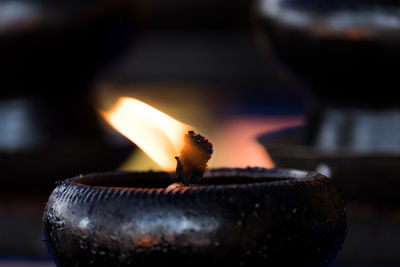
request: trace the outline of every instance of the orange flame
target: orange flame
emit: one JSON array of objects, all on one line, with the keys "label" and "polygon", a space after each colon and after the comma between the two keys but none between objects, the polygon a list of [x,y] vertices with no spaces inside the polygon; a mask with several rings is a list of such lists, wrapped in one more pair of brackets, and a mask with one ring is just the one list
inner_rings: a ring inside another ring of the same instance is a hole
[{"label": "orange flame", "polygon": [[127,97],[121,97],[110,111],[101,112],[104,117],[113,127],[139,147],[163,169],[166,171],[174,171],[176,166],[175,156],[178,156],[183,146],[184,134],[192,129],[190,126],[178,121],[156,109],[136,99]]}]

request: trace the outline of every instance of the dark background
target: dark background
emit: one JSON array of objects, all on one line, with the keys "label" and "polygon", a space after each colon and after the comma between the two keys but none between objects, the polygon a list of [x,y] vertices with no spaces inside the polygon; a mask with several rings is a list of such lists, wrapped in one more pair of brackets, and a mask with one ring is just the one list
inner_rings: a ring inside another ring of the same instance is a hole
[{"label": "dark background", "polygon": [[[42,0],[30,1],[0,1],[0,172],[0,266],[3,259],[5,267],[22,260],[30,266],[45,265],[49,257],[41,233],[41,217],[46,200],[56,181],[84,173],[117,169],[136,147],[106,125],[95,109],[119,95],[127,94],[151,101],[159,100],[161,107],[178,106],[181,110],[171,112],[181,120],[197,121],[204,129],[234,116],[277,117],[281,120],[294,117],[306,118],[308,104],[303,81],[292,75],[268,43],[268,36],[257,20],[255,2],[243,0],[221,1],[202,0],[104,1],[61,1],[57,4]],[[389,266],[400,264],[400,209],[395,202],[382,202],[378,200],[362,199],[346,194],[348,213],[348,237],[337,259],[337,264]],[[189,114],[184,114],[186,106],[196,107]],[[346,191],[346,182],[341,184],[340,190]],[[349,181],[349,188],[358,185]],[[360,186],[365,181],[359,179]]]}]

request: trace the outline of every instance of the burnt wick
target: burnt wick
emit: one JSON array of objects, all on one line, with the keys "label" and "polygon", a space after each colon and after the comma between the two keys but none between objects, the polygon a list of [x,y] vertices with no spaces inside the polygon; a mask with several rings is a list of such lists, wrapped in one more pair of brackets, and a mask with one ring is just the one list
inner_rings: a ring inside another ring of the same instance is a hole
[{"label": "burnt wick", "polygon": [[184,145],[180,153],[179,157],[175,157],[177,161],[176,174],[180,182],[186,185],[191,184],[200,184],[202,181],[203,174],[207,168],[207,163],[211,157],[213,150],[213,146],[211,142],[206,138],[201,135],[196,133],[193,131],[189,131],[184,137]]}]

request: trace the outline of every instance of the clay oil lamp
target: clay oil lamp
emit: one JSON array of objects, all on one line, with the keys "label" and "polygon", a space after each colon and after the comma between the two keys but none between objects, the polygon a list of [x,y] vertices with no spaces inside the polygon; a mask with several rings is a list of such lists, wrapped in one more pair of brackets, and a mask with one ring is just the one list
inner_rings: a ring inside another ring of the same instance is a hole
[{"label": "clay oil lamp", "polygon": [[306,109],[306,123],[304,127],[290,128],[260,137],[260,141],[264,144],[274,161],[279,167],[317,169],[321,166],[328,171],[346,198],[359,201],[381,201],[393,203],[400,203],[398,192],[400,188],[398,163],[400,158],[400,139],[394,134],[400,127],[400,107],[396,97],[398,89],[397,66],[400,59],[400,2],[391,0],[353,0],[349,1],[335,0],[259,0],[257,10],[260,29],[268,39],[272,49],[286,68],[280,69],[288,70],[294,80],[293,87],[300,87]]},{"label": "clay oil lamp", "polygon": [[330,179],[318,173],[291,169],[237,168],[223,168],[207,170],[207,163],[213,151],[213,146],[208,140],[185,125],[137,100],[125,98],[118,103],[117,107],[105,114],[109,122],[132,140],[166,170],[165,172],[112,172],[83,175],[59,182],[50,196],[44,212],[43,224],[45,239],[51,254],[58,266],[204,266],[211,263],[232,266],[328,266],[336,256],[345,237],[345,213],[341,199]]},{"label": "clay oil lamp", "polygon": [[[31,192],[46,191],[52,189],[47,187],[49,179],[59,176],[68,177],[80,172],[104,171],[116,168],[132,150],[109,141],[97,119],[97,114],[90,106],[93,85],[105,72],[113,67],[138,42],[147,8],[138,6],[141,1],[111,0],[76,1],[62,0],[58,1],[36,0],[9,0],[0,2],[0,71],[1,75],[0,114],[0,130],[2,137],[0,143],[0,172],[11,179],[4,179],[5,185],[0,191],[5,192],[22,190]],[[27,180],[27,176],[36,178]],[[21,188],[21,180],[25,184]]]}]

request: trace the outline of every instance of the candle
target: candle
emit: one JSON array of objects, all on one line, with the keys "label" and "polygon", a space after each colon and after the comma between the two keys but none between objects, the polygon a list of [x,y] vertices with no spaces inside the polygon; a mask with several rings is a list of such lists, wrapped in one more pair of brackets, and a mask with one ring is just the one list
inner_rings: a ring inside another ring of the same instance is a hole
[{"label": "candle", "polygon": [[205,170],[212,151],[212,144],[205,138],[191,130],[187,132],[177,131],[184,142],[176,146],[180,148],[176,161],[176,175],[166,172],[114,172],[85,175],[59,182],[50,196],[44,214],[44,234],[51,254],[60,266],[204,266],[209,263],[236,266],[326,266],[333,260],[345,237],[345,215],[342,202],[331,180],[315,172],[292,170],[256,168],[225,168]]}]

